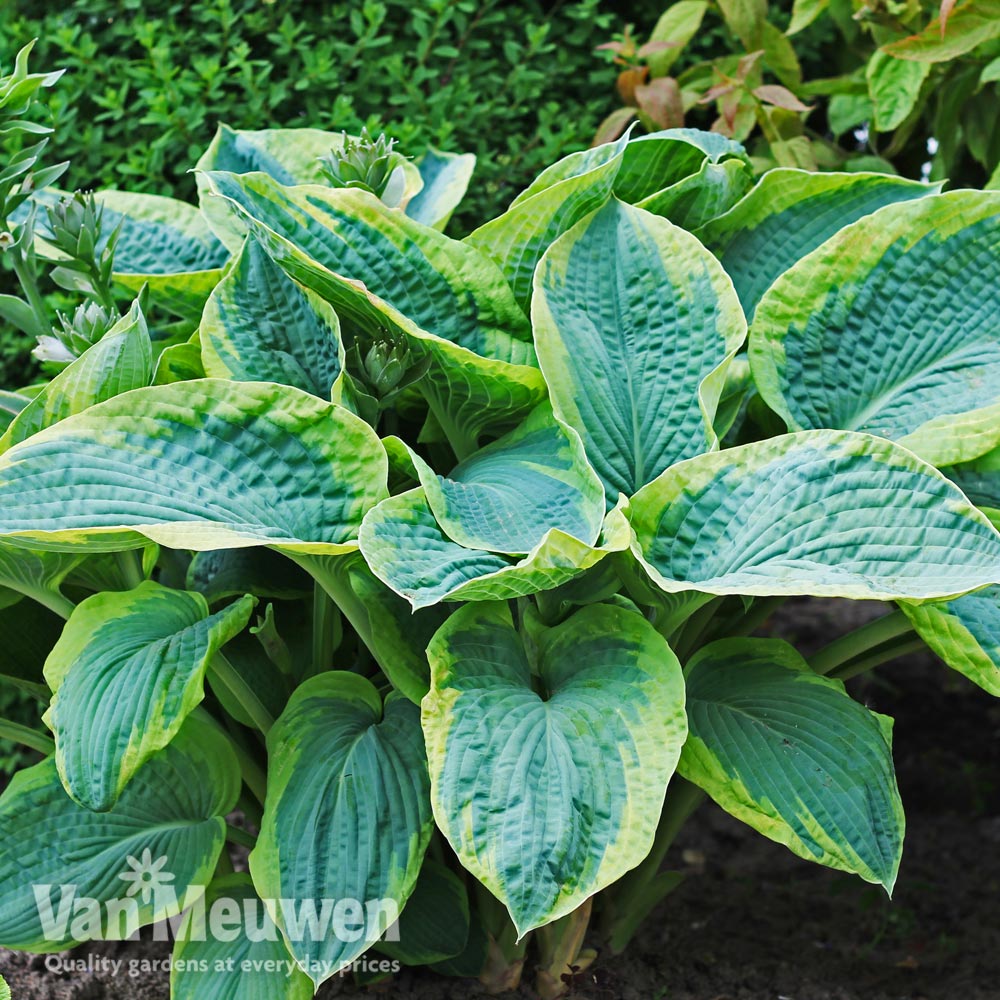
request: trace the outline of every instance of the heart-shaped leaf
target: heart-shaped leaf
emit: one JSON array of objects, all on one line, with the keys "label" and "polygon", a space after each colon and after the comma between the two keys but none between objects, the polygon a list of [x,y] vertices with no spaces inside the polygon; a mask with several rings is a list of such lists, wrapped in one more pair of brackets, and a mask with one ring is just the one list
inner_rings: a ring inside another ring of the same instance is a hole
[{"label": "heart-shaped leaf", "polygon": [[891,720],[866,709],[848,697],[841,682],[816,675],[794,649],[782,640],[736,639],[714,642],[694,655],[686,670],[690,733],[677,771],[705,790],[721,807],[771,839],[784,844],[800,857],[857,874],[892,891],[902,851],[904,819],[891,757]]},{"label": "heart-shaped leaf", "polygon": [[544,397],[544,384],[537,368],[526,322],[499,270],[482,254],[392,210],[364,191],[313,187],[283,188],[261,173],[242,176],[216,172],[205,176],[216,195],[232,206],[270,255],[290,276],[331,302],[339,315],[373,337],[389,328],[405,338],[416,364],[429,358],[430,368],[417,384],[442,425],[473,444],[485,427],[513,427]]},{"label": "heart-shaped leaf", "polygon": [[628,548],[628,532],[615,531],[599,544],[588,544],[558,529],[549,530],[528,554],[519,559],[459,544],[444,533],[431,509],[422,487],[384,500],[365,517],[360,534],[361,551],[374,573],[391,589],[408,600],[414,609],[426,608],[444,601],[492,601],[526,596],[564,584],[604,559],[609,553]]},{"label": "heart-shaped leaf", "polygon": [[54,695],[44,720],[56,737],[56,763],[68,794],[88,809],[104,812],[111,808],[134,775],[155,754],[170,743],[191,711],[204,699],[203,680],[213,654],[246,626],[256,601],[248,595],[212,616],[201,594],[173,590],[149,581],[130,591],[112,591],[93,595],[78,605],[45,663],[45,678]]},{"label": "heart-shaped leaf", "polygon": [[529,626],[524,640],[515,629],[506,603],[467,605],[452,615],[430,644],[432,690],[423,701],[422,716],[430,767],[435,820],[466,868],[506,905],[520,935],[564,916],[640,862],[650,850],[667,786],[686,735],[683,681],[679,664],[664,640],[639,613],[610,605],[589,605],[552,630]]}]

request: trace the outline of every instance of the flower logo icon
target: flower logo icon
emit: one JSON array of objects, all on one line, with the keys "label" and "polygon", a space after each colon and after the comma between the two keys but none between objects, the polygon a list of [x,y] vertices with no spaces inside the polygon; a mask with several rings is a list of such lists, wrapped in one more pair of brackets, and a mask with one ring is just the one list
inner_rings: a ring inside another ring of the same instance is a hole
[{"label": "flower logo icon", "polygon": [[149,903],[154,893],[167,887],[174,879],[174,874],[163,870],[168,861],[167,855],[161,856],[154,861],[151,852],[148,848],[143,851],[140,860],[128,855],[126,860],[131,870],[120,874],[119,878],[132,884],[127,891],[127,897],[140,896],[143,903]]}]

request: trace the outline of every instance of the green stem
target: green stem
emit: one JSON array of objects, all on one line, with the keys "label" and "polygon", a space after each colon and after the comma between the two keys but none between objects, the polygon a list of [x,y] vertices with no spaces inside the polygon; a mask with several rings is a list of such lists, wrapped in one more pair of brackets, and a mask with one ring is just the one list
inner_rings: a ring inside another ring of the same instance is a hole
[{"label": "green stem", "polygon": [[134,589],[146,581],[142,569],[141,550],[128,550],[115,553],[115,559],[127,589]]},{"label": "green stem", "polygon": [[675,775],[664,802],[652,849],[642,863],[607,890],[604,929],[616,954],[624,948],[641,922],[662,896],[676,885],[679,879],[663,880],[660,871],[667,853],[684,824],[706,798],[706,793],[690,782]]},{"label": "green stem", "polygon": [[41,604],[63,619],[68,620],[75,609],[76,605],[58,591],[40,588],[36,590],[24,591],[27,596]]},{"label": "green stem", "polygon": [[476,437],[470,436],[455,424],[448,414],[437,404],[430,395],[425,393],[426,398],[430,409],[439,423],[458,461],[462,462],[478,450],[478,441]]},{"label": "green stem", "polygon": [[267,779],[265,771],[261,768],[236,736],[230,732],[202,706],[198,706],[192,714],[213,727],[227,739],[237,758],[241,771],[243,782],[260,804],[264,805],[267,785]]},{"label": "green stem", "polygon": [[872,651],[869,655],[843,663],[828,673],[828,677],[845,681],[869,671],[882,664],[890,661],[899,657],[923,650],[927,647],[921,639],[904,636],[901,641],[890,642]]},{"label": "green stem", "polygon": [[15,252],[13,259],[13,267],[15,274],[33,312],[40,328],[48,331],[51,327],[51,323],[44,299],[39,290],[35,276],[25,265]]},{"label": "green stem", "polygon": [[318,674],[331,669],[335,642],[337,610],[330,596],[320,583],[314,582],[312,647],[313,657],[313,673]]},{"label": "green stem", "polygon": [[226,830],[226,839],[231,842],[237,844],[253,849],[256,845],[257,841],[256,837],[248,831],[227,823]]},{"label": "green stem", "polygon": [[251,719],[256,727],[266,736],[274,723],[274,719],[253,690],[234,666],[221,652],[217,652],[210,661],[209,674],[212,681],[223,687],[240,705]]},{"label": "green stem", "polygon": [[45,756],[52,754],[56,748],[53,740],[45,735],[28,727],[0,718],[0,738],[7,739],[33,749]]},{"label": "green stem", "polygon": [[391,667],[388,672],[376,653],[377,648],[368,611],[351,586],[347,573],[352,556],[330,557],[313,557],[297,555],[289,556],[307,571],[326,593],[350,624],[385,674],[390,677]]},{"label": "green stem", "polygon": [[680,629],[678,629],[671,644],[680,662],[684,663],[699,646],[699,642],[712,622],[713,618],[717,613],[724,598],[718,597],[705,604],[691,615]]},{"label": "green stem", "polygon": [[844,664],[863,656],[886,642],[912,632],[912,626],[903,611],[897,610],[861,627],[830,643],[811,658],[810,665],[815,672],[822,675],[829,675]]},{"label": "green stem", "polygon": [[749,636],[764,624],[787,600],[783,595],[774,597],[755,598],[750,610],[738,618],[730,628],[723,624],[718,630],[718,634],[728,637],[742,637]]}]

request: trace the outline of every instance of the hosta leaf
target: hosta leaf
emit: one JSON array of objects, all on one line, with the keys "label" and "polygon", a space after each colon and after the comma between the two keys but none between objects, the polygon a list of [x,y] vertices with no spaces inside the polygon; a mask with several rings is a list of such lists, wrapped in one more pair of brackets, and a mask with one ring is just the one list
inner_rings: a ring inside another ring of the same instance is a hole
[{"label": "hosta leaf", "polygon": [[102,191],[95,194],[96,201],[103,207],[103,231],[107,234],[121,222],[122,227],[114,258],[115,279],[136,293],[145,284],[149,286],[155,300],[181,315],[198,316],[206,298],[219,277],[220,269],[229,255],[224,245],[215,237],[201,213],[193,206],[169,197],[116,191]]},{"label": "hosta leaf", "polygon": [[338,318],[330,304],[291,279],[250,236],[213,291],[201,317],[200,340],[205,373],[209,376],[249,381],[271,381],[290,385],[329,399],[332,385],[344,366]]},{"label": "hosta leaf", "polygon": [[174,590],[149,581],[132,590],[95,594],[78,605],[45,663],[45,678],[54,695],[44,720],[55,735],[57,766],[67,792],[82,805],[101,813],[111,808],[134,775],[155,754],[170,743],[191,711],[202,701],[205,672],[214,653],[246,626],[256,600],[247,596],[213,615],[201,594]]},{"label": "hosta leaf", "polygon": [[431,368],[418,384],[439,420],[473,443],[483,429],[494,424],[513,426],[544,396],[544,384],[536,367],[527,323],[498,269],[482,254],[390,209],[366,192],[305,187],[283,189],[261,173],[241,177],[217,172],[207,177],[217,195],[235,207],[274,260],[292,277],[332,302],[339,315],[374,336],[388,327],[404,334],[417,363],[429,356]]},{"label": "hosta leaf", "polygon": [[196,332],[192,340],[166,347],[160,354],[156,364],[152,382],[156,385],[168,384],[206,377],[202,359],[201,341]]},{"label": "hosta leaf", "polygon": [[461,879],[449,869],[428,857],[424,862],[414,890],[400,916],[397,932],[398,940],[387,939],[376,946],[377,950],[407,965],[427,965],[459,956],[466,948],[470,932],[470,911],[468,895]]},{"label": "hosta leaf", "polygon": [[12,589],[62,614],[67,601],[61,594],[60,589],[62,583],[84,557],[83,553],[38,551],[0,541],[0,586]]},{"label": "hosta leaf", "polygon": [[627,535],[614,534],[599,546],[586,543],[557,529],[549,530],[525,557],[518,559],[459,544],[447,536],[435,518],[422,487],[384,500],[364,518],[360,535],[361,550],[372,571],[394,591],[408,600],[414,609],[425,608],[445,600],[468,601],[499,600],[525,596],[560,585],[576,577],[614,551],[621,551],[629,546]]},{"label": "hosta leaf", "polygon": [[610,605],[590,605],[553,629],[530,628],[528,641],[518,636],[505,603],[464,606],[447,621],[430,645],[432,687],[423,703],[422,716],[431,775],[435,819],[465,867],[507,906],[519,935],[560,918],[639,863],[650,850],[666,790],[686,734],[683,680],[678,662],[664,640],[640,614]]},{"label": "hosta leaf", "polygon": [[991,586],[946,602],[915,605],[901,602],[900,606],[921,639],[947,664],[993,695],[1000,696],[1000,586]]},{"label": "hosta leaf", "polygon": [[984,511],[1000,529],[1000,447],[970,462],[943,469],[944,474],[959,486],[970,500]]},{"label": "hosta leaf", "polygon": [[[72,801],[62,787],[53,757],[15,775],[0,799],[0,942],[6,948],[51,953],[97,936],[120,940],[136,929],[103,919],[99,928],[83,898],[103,903],[133,900],[140,926],[174,915],[200,896],[210,879],[224,845],[225,815],[234,808],[240,788],[239,765],[226,737],[210,725],[190,718],[173,742],[139,772],[110,812],[98,815]],[[140,893],[132,880],[147,857],[162,875],[159,890]],[[36,891],[42,891],[41,906],[36,902]]]},{"label": "hosta leaf", "polygon": [[[174,944],[170,983],[171,1000],[312,1000],[315,991],[313,983],[296,965],[254,889],[250,877],[242,872],[216,878],[206,890],[205,909],[209,915],[216,904],[226,906],[230,914],[234,903],[241,917],[249,911],[259,923],[249,925],[247,919],[225,923],[226,931],[221,940],[213,936],[210,925],[203,930],[193,922],[188,925],[190,932],[181,931]],[[247,932],[249,926],[253,929],[253,939]]]},{"label": "hosta leaf", "polygon": [[[344,149],[344,133],[307,128],[248,130],[235,130],[224,124],[219,127],[210,145],[195,166],[200,201],[207,220],[219,238],[233,251],[238,251],[243,241],[241,226],[232,218],[232,210],[212,201],[204,173],[211,171],[225,171],[237,174],[260,172],[267,174],[282,185],[327,184],[322,167],[322,158],[333,151]],[[418,168],[408,160],[403,160],[387,188],[386,197],[405,204],[421,189],[424,182]]]},{"label": "hosta leaf", "polygon": [[553,244],[538,267],[532,311],[538,354],[557,416],[581,435],[589,460],[604,481],[608,504],[613,505],[619,493],[630,495],[675,462],[713,448],[717,443],[711,424],[725,376],[725,365],[743,341],[747,328],[731,283],[716,260],[693,237],[659,217],[614,199]]},{"label": "hosta leaf", "polygon": [[195,165],[197,171],[222,170],[242,174],[261,171],[268,174],[280,183],[287,185],[323,183],[321,158],[332,151],[343,147],[343,134],[312,128],[298,128],[251,130],[236,130],[225,124],[220,124],[209,146]]},{"label": "hosta leaf", "polygon": [[0,452],[64,418],[128,390],[148,386],[152,378],[152,349],[144,317],[136,303],[127,315],[118,321],[104,337],[63,370],[37,395],[21,411],[0,439]]},{"label": "hosta leaf", "polygon": [[[260,839],[249,860],[254,884],[263,899],[291,901],[272,913],[290,949],[317,986],[367,950],[387,928],[382,922],[391,908],[380,905],[389,900],[401,909],[414,887],[433,826],[428,795],[429,784],[417,708],[408,701],[392,696],[383,707],[376,689],[365,678],[346,672],[327,672],[300,685],[268,737],[268,793]],[[326,918],[326,931],[293,927],[291,920],[312,906]],[[360,917],[338,915],[332,905],[341,900],[356,901],[363,909]]]},{"label": "hosta leaf", "polygon": [[748,353],[760,396],[794,429],[830,427],[862,431],[896,440],[936,466],[974,459],[1000,443],[1000,343],[995,318],[1000,299],[1000,194],[960,191],[889,207],[846,228],[786,272],[761,299],[752,329]]},{"label": "hosta leaf", "polygon": [[614,194],[621,200],[632,203],[642,200],[699,172],[705,162],[720,163],[731,158],[745,163],[747,159],[742,145],[717,133],[685,128],[678,128],[656,132],[633,139],[626,147],[621,166],[614,182]]},{"label": "hosta leaf", "polygon": [[428,502],[439,524],[450,538],[461,545],[499,553],[522,554],[532,550],[550,530],[556,530],[592,545],[597,540],[604,514],[604,488],[589,465],[578,435],[558,425],[547,402],[536,409],[515,431],[481,449],[453,469],[447,476],[438,475],[414,453],[413,460]]},{"label": "hosta leaf", "polygon": [[630,519],[636,536],[632,549],[656,584],[668,593],[695,590],[712,594],[833,596],[860,599],[927,598],[953,596],[1000,580],[1000,534],[951,482],[910,453],[885,440],[851,432],[815,431],[783,436],[691,459],[670,469],[632,498]]},{"label": "hosta leaf", "polygon": [[423,182],[423,187],[406,205],[406,214],[420,223],[443,231],[455,209],[464,197],[476,163],[476,157],[472,154],[459,154],[444,152],[429,148],[417,165]]},{"label": "hosta leaf", "polygon": [[753,177],[743,160],[728,159],[718,164],[707,158],[698,171],[637,202],[637,207],[668,219],[681,228],[692,231],[729,210],[752,187]]},{"label": "hosta leaf", "polygon": [[908,117],[915,107],[922,87],[930,72],[930,64],[899,59],[887,54],[882,50],[877,50],[869,60],[866,70],[869,91],[874,109],[873,127],[879,131],[889,131],[898,127]]},{"label": "hosta leaf", "polygon": [[611,195],[623,158],[628,135],[616,141],[576,155],[571,164],[569,157],[549,168],[518,198],[504,214],[480,227],[467,237],[466,242],[490,255],[500,267],[523,310],[527,314],[532,294],[532,281],[536,266],[549,245],[580,220],[601,206]]},{"label": "hosta leaf", "polygon": [[138,390],[117,397],[48,428],[0,456],[0,535],[50,547],[84,546],[99,551],[137,544],[144,537],[169,547],[201,550],[271,544],[292,551],[336,554],[353,550],[358,526],[365,511],[386,495],[387,459],[371,427],[346,410],[286,385],[206,379]]},{"label": "hosta leaf", "polygon": [[890,203],[925,197],[935,193],[940,187],[880,174],[854,173],[819,173],[789,168],[779,168],[767,172],[750,192],[726,214],[710,222],[697,232],[699,239],[718,256],[733,281],[748,319],[752,319],[761,296],[778,276],[848,224]]},{"label": "hosta leaf", "polygon": [[771,839],[784,844],[800,857],[857,874],[892,891],[902,851],[904,819],[891,757],[891,720],[866,710],[847,695],[841,682],[816,675],[793,648],[779,639],[734,639],[715,642],[696,653],[686,671],[690,734],[677,771],[706,791],[722,808]]}]

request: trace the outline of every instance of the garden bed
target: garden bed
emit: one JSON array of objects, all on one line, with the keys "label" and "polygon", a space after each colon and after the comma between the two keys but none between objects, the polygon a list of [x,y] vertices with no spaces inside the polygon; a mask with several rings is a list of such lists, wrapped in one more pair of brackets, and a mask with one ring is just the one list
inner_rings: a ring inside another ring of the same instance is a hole
[{"label": "garden bed", "polygon": [[[576,983],[573,995],[598,1000],[979,1000],[1000,998],[1000,859],[1000,704],[925,654],[894,662],[854,691],[868,706],[895,716],[895,760],[908,821],[906,847],[893,902],[880,889],[853,877],[803,862],[712,806],[703,807],[684,831],[671,856],[689,877],[649,920],[624,955],[604,957]],[[45,958],[0,952],[0,967],[19,1000],[167,1000],[167,974],[63,976],[45,971]],[[775,627],[808,651],[869,615],[876,605],[802,601],[787,609]],[[403,1000],[477,1000],[484,995],[471,983],[405,971],[380,994]],[[102,955],[127,961],[164,960],[169,953],[167,945],[143,942],[77,949],[74,956]],[[325,986],[320,997],[354,994],[352,986],[342,984]],[[532,997],[526,984],[516,996]]]}]

